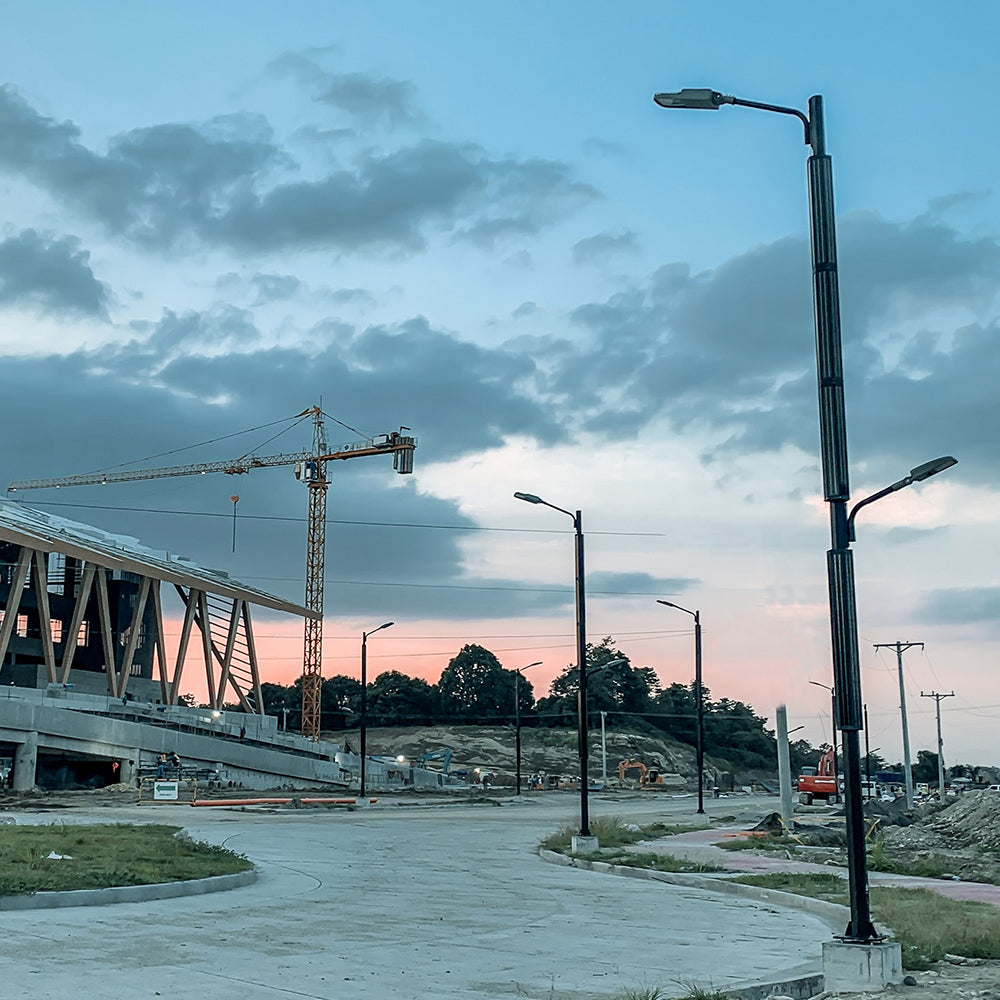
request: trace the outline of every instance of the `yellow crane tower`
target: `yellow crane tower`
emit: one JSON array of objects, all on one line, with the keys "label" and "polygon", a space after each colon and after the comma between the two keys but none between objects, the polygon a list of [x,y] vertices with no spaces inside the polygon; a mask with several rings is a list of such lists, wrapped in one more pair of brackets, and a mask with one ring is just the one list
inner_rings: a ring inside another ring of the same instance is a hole
[{"label": "yellow crane tower", "polygon": [[8,491],[94,485],[219,472],[229,475],[243,475],[254,469],[290,465],[294,466],[296,477],[308,487],[308,500],[305,591],[305,607],[320,613],[318,619],[305,619],[302,688],[302,734],[318,740],[320,729],[320,697],[322,682],[322,639],[324,599],[326,506],[328,485],[326,466],[327,462],[375,455],[392,454],[395,471],[400,474],[412,473],[416,438],[404,434],[409,428],[344,445],[332,452],[327,446],[322,409],[315,405],[296,416],[300,418],[312,415],[313,422],[313,442],[311,451],[263,456],[248,454],[232,460],[139,470],[78,475],[50,479],[16,480],[10,483]]}]

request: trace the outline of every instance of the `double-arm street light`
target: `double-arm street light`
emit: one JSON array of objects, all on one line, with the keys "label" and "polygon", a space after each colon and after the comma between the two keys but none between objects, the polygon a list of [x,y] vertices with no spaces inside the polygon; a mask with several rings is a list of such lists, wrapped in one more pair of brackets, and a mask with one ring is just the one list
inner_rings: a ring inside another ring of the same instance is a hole
[{"label": "double-arm street light", "polygon": [[860,681],[853,565],[849,542],[847,504],[850,497],[847,448],[834,207],[831,159],[826,150],[823,101],[819,94],[810,98],[808,115],[797,109],[739,99],[710,89],[689,89],[654,95],[655,103],[664,108],[718,109],[726,103],[794,116],[803,123],[805,141],[813,153],[808,159],[808,176],[820,434],[824,496],[830,511],[831,546],[827,554],[834,684],[839,696],[837,726],[843,735],[846,790],[845,806],[851,918],[843,940],[856,943],[871,943],[881,939],[871,920],[860,771],[859,731],[862,727]]},{"label": "double-arm street light", "polygon": [[702,641],[700,617],[700,610],[693,611],[665,600],[657,599],[657,603],[679,610],[693,616],[695,629],[695,688],[696,710],[696,764],[698,772],[698,814],[704,814],[703,778],[704,768],[704,704],[702,684]]},{"label": "double-arm street light", "polygon": [[823,98],[816,94],[809,99],[808,114],[793,108],[745,100],[709,89],[693,88],[654,95],[654,101],[659,107],[717,110],[725,103],[793,116],[803,123],[805,143],[812,149],[807,164],[821,456],[824,497],[829,506],[831,542],[827,557],[834,685],[838,694],[835,726],[843,735],[848,866],[851,918],[843,939],[853,943],[870,943],[881,939],[871,921],[861,783],[859,732],[863,727],[854,576],[847,505],[850,499],[834,206],[831,159],[826,150]]},{"label": "double-arm street light", "polygon": [[359,795],[362,799],[366,793],[367,726],[367,638],[374,633],[392,626],[394,622],[389,621],[370,631],[362,633],[360,669],[361,696],[360,707],[360,766]]},{"label": "double-arm street light", "polygon": [[588,796],[586,776],[588,772],[587,721],[586,619],[584,572],[584,538],[582,530],[582,514],[579,509],[575,513],[550,503],[534,494],[515,492],[514,497],[528,503],[546,506],[565,514],[572,519],[575,532],[575,578],[577,663],[579,672],[578,717],[578,733],[581,782],[581,808],[580,837],[590,837]]},{"label": "double-arm street light", "polygon": [[515,670],[515,737],[516,759],[516,794],[521,795],[521,732],[519,699],[520,683],[522,671],[541,665],[543,661],[537,661]]}]

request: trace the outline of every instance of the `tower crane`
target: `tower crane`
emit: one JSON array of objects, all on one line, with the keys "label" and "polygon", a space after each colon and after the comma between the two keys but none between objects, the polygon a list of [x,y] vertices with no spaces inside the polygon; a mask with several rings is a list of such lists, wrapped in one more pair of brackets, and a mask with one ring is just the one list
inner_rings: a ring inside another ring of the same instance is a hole
[{"label": "tower crane", "polygon": [[327,443],[322,410],[317,405],[297,414],[298,418],[313,416],[313,439],[311,451],[263,456],[248,454],[232,460],[139,470],[88,474],[46,479],[16,480],[9,483],[8,492],[26,490],[140,481],[177,476],[217,473],[242,476],[254,469],[292,465],[297,479],[308,487],[308,500],[305,591],[305,607],[321,614],[316,618],[306,618],[304,625],[302,692],[302,735],[312,739],[319,739],[322,674],[322,639],[324,599],[326,508],[328,484],[326,466],[327,462],[392,453],[394,470],[400,474],[412,473],[416,438],[402,433],[410,428],[343,445],[338,450],[330,451]]}]

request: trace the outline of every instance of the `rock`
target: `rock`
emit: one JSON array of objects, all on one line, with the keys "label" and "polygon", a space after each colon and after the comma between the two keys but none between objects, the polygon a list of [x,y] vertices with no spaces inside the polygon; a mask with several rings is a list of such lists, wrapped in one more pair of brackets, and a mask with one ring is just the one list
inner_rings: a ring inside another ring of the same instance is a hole
[{"label": "rock", "polygon": [[918,985],[917,981],[915,977],[911,975],[907,975],[902,979],[902,984],[906,986],[914,986]]}]

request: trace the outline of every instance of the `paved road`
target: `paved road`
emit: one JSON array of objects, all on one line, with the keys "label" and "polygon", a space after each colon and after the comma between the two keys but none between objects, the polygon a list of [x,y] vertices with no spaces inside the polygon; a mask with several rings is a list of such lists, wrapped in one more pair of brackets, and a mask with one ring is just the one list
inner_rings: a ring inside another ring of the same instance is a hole
[{"label": "paved road", "polygon": [[[79,997],[121,1000],[160,996],[183,1000],[276,1000],[280,998],[433,998],[437,1000],[523,997],[550,1000],[606,1000],[629,988],[658,985],[679,996],[693,983],[717,986],[818,971],[821,944],[831,933],[819,920],[804,914],[663,884],[604,875],[545,864],[533,853],[539,838],[575,816],[574,798],[548,794],[504,807],[374,808],[355,812],[258,814],[216,810],[186,810],[178,817],[196,837],[222,843],[251,857],[263,872],[257,884],[234,892],[148,903],[0,914],[0,952],[5,1000]],[[671,809],[663,797],[622,803],[593,802],[592,810],[646,820]],[[153,813],[149,808],[62,813],[59,820],[177,818],[179,811]],[[691,803],[674,801],[672,809],[690,812]],[[758,815],[774,805],[748,803]],[[53,819],[18,815],[18,822]]]}]

